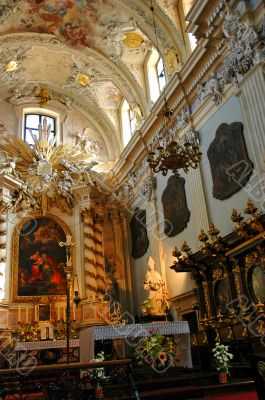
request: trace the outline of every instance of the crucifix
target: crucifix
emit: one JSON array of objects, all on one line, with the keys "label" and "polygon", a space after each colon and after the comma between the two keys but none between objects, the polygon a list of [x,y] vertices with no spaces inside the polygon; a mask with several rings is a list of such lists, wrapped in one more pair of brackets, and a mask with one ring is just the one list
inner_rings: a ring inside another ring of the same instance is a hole
[{"label": "crucifix", "polygon": [[76,243],[72,242],[72,238],[71,235],[66,235],[66,242],[59,242],[59,246],[62,247],[66,247],[66,265],[65,269],[66,275],[66,300],[67,298],[66,307],[66,337],[67,343],[66,341],[67,353],[67,363],[69,363],[70,345],[70,291],[71,275],[73,270],[71,252],[72,247],[76,247],[77,245]]}]

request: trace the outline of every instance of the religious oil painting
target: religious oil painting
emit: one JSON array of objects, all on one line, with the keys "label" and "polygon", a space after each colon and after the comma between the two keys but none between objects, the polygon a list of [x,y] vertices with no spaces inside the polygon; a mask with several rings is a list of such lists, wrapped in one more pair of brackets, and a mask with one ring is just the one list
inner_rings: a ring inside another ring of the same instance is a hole
[{"label": "religious oil painting", "polygon": [[214,289],[214,296],[217,309],[221,311],[221,313],[226,314],[228,313],[229,309],[229,305],[231,302],[231,298],[228,278],[222,278],[216,282]]},{"label": "religious oil painting", "polygon": [[209,160],[213,183],[212,192],[214,198],[221,200],[227,199],[240,190],[247,182],[252,174],[253,164],[248,155],[243,133],[243,124],[240,122],[234,122],[230,124],[222,123],[217,129],[215,138],[210,145],[207,154]]},{"label": "religious oil painting", "polygon": [[264,303],[265,301],[265,274],[263,268],[258,265],[251,269],[250,274],[249,284],[251,293],[254,301],[256,302],[260,302]]},{"label": "religious oil painting", "polygon": [[169,237],[173,237],[184,230],[187,226],[188,222],[190,218],[190,212],[187,206],[186,196],[185,191],[185,179],[181,177],[173,175],[168,180],[166,188],[163,192],[161,200],[163,205],[164,219],[164,231],[165,235]]},{"label": "religious oil painting", "polygon": [[59,242],[65,242],[69,231],[57,217],[43,216],[41,214],[33,217],[24,219],[16,226],[13,236],[13,294],[14,300],[18,300],[22,301],[29,300],[33,300],[37,297],[48,296],[65,296],[66,292],[66,277],[65,273],[66,259],[66,247],[59,247]]},{"label": "religious oil painting", "polygon": [[51,305],[49,304],[41,304],[39,305],[38,306],[38,316],[37,320],[40,321],[50,321],[51,317]]},{"label": "religious oil painting", "polygon": [[131,233],[132,247],[132,256],[135,260],[143,256],[146,252],[149,246],[149,241],[147,233],[146,220],[146,211],[138,208],[137,206],[134,212],[134,214],[130,222]]}]

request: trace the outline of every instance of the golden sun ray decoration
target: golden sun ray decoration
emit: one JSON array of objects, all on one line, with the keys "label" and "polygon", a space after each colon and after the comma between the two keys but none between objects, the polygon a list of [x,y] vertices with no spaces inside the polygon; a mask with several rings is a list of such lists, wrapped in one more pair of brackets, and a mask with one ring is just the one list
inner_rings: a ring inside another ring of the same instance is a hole
[{"label": "golden sun ray decoration", "polygon": [[64,212],[71,214],[74,204],[74,200],[71,190],[75,184],[86,183],[97,187],[97,173],[91,170],[97,163],[91,159],[95,154],[85,153],[79,145],[67,144],[59,144],[57,147],[57,138],[50,139],[51,131],[50,125],[47,125],[47,121],[44,117],[43,126],[39,125],[39,135],[34,134],[30,131],[34,143],[32,146],[25,142],[20,137],[10,135],[1,137],[0,150],[0,157],[6,159],[0,168],[0,175],[6,174],[20,181],[20,188],[15,191],[10,202],[6,207],[15,211],[19,206],[23,208],[29,207],[33,207],[35,211],[42,211],[43,215],[53,206],[57,206]]}]

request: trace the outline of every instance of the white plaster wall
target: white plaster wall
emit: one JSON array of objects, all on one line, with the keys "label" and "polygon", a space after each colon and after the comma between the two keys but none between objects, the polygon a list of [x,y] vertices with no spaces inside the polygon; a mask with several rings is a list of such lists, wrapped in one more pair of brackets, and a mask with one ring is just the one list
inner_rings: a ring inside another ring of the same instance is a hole
[{"label": "white plaster wall", "polygon": [[207,151],[211,142],[212,142],[215,137],[215,133],[220,124],[223,122],[229,124],[233,122],[242,122],[244,126],[244,130],[243,132],[249,158],[254,161],[253,153],[249,141],[249,136],[252,133],[246,131],[240,105],[238,98],[233,96],[225,103],[199,131],[201,143],[202,158],[201,167],[204,189],[208,211],[209,219],[212,222],[220,229],[221,235],[225,235],[232,231],[232,229],[235,225],[230,218],[233,207],[241,211],[243,211],[249,198],[251,198],[258,207],[260,205],[255,194],[257,188],[261,189],[260,183],[258,182],[254,171],[247,184],[238,192],[226,200],[219,200],[212,197],[212,179],[209,161],[207,155]]},{"label": "white plaster wall", "polygon": [[6,100],[1,100],[0,103],[0,121],[7,125],[7,129],[8,133],[12,135],[16,135],[20,134],[21,130],[21,126],[20,128],[19,125],[18,119],[16,116],[15,107]]},{"label": "white plaster wall", "polygon": [[[199,250],[199,244],[197,237],[196,228],[194,222],[194,212],[190,198],[193,187],[189,183],[189,174],[181,174],[185,179],[185,185],[187,204],[191,214],[187,227],[180,233],[174,237],[170,238],[166,237],[163,232],[164,226],[163,208],[161,200],[162,193],[166,187],[167,181],[170,175],[164,177],[158,173],[156,194],[157,198],[157,214],[159,223],[160,239],[153,225],[154,223],[152,203],[146,203],[140,195],[131,207],[132,211],[128,212],[128,221],[131,220],[135,207],[145,209],[147,213],[147,226],[149,241],[149,247],[145,255],[135,261],[131,256],[133,301],[134,301],[135,312],[139,313],[141,303],[147,294],[143,290],[143,284],[146,271],[147,260],[150,254],[155,260],[155,267],[158,271],[163,273],[164,269],[168,290],[169,298],[182,294],[191,290],[195,285],[189,273],[177,273],[169,268],[174,260],[172,253],[175,246],[180,248],[184,240],[188,243],[194,253]],[[209,161],[207,155],[207,151],[215,136],[215,132],[221,123],[242,122],[244,126],[244,121],[240,107],[240,104],[237,97],[230,97],[212,116],[206,124],[199,128],[201,144],[202,160],[200,164],[205,195],[205,199],[209,221],[213,222],[220,230],[220,234],[224,236],[231,232],[234,225],[230,218],[233,207],[242,212],[249,198],[251,198],[260,209],[260,205],[255,196],[261,189],[260,184],[255,177],[255,164],[254,171],[248,183],[238,192],[229,198],[223,201],[213,198],[212,193],[212,179]],[[253,161],[254,159],[248,136],[252,133],[248,132],[244,128],[244,136],[249,158]],[[131,250],[131,240],[129,231],[130,245]],[[192,194],[196,196],[197,192]]]},{"label": "white plaster wall", "polygon": [[190,219],[185,229],[180,233],[173,237],[167,237],[164,233],[163,207],[161,199],[163,192],[166,188],[168,179],[170,175],[166,177],[159,175],[157,181],[157,188],[158,210],[159,214],[161,217],[160,230],[161,234],[165,269],[166,279],[168,290],[168,297],[170,298],[191,290],[194,286],[194,284],[190,277],[190,273],[177,273],[170,268],[175,258],[171,255],[176,245],[179,249],[183,242],[187,241],[192,251],[197,251],[198,249],[196,238],[192,206],[190,199],[190,189],[188,183],[188,175],[184,174],[180,174],[185,180],[185,187],[187,206],[190,212]]}]

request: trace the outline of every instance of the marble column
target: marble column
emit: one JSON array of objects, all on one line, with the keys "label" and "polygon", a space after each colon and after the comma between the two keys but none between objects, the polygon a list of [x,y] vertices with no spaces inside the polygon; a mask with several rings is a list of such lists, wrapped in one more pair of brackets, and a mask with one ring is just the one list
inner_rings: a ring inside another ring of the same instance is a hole
[{"label": "marble column", "polygon": [[104,222],[102,214],[97,210],[94,217],[94,227],[95,245],[96,267],[96,271],[97,293],[97,297],[101,300],[103,300],[103,297],[105,293],[105,268],[104,264],[103,245],[103,230]]},{"label": "marble column", "polygon": [[82,210],[81,214],[83,218],[84,232],[84,261],[85,283],[85,297],[88,299],[95,299],[97,295],[97,279],[96,256],[95,242],[94,227],[94,211],[92,208],[88,209],[86,208]]},{"label": "marble column", "polygon": [[[249,71],[239,84],[240,89],[239,98],[245,123],[245,131],[248,135],[253,152],[253,159],[258,175],[258,180],[264,192],[265,185],[264,184],[264,162],[265,140],[264,130],[265,122],[264,103],[265,105],[265,87],[264,64],[258,64]],[[254,186],[253,188],[249,187],[248,191],[253,194]],[[260,200],[263,198],[264,194],[260,195]],[[252,177],[249,183],[254,180]]]}]

